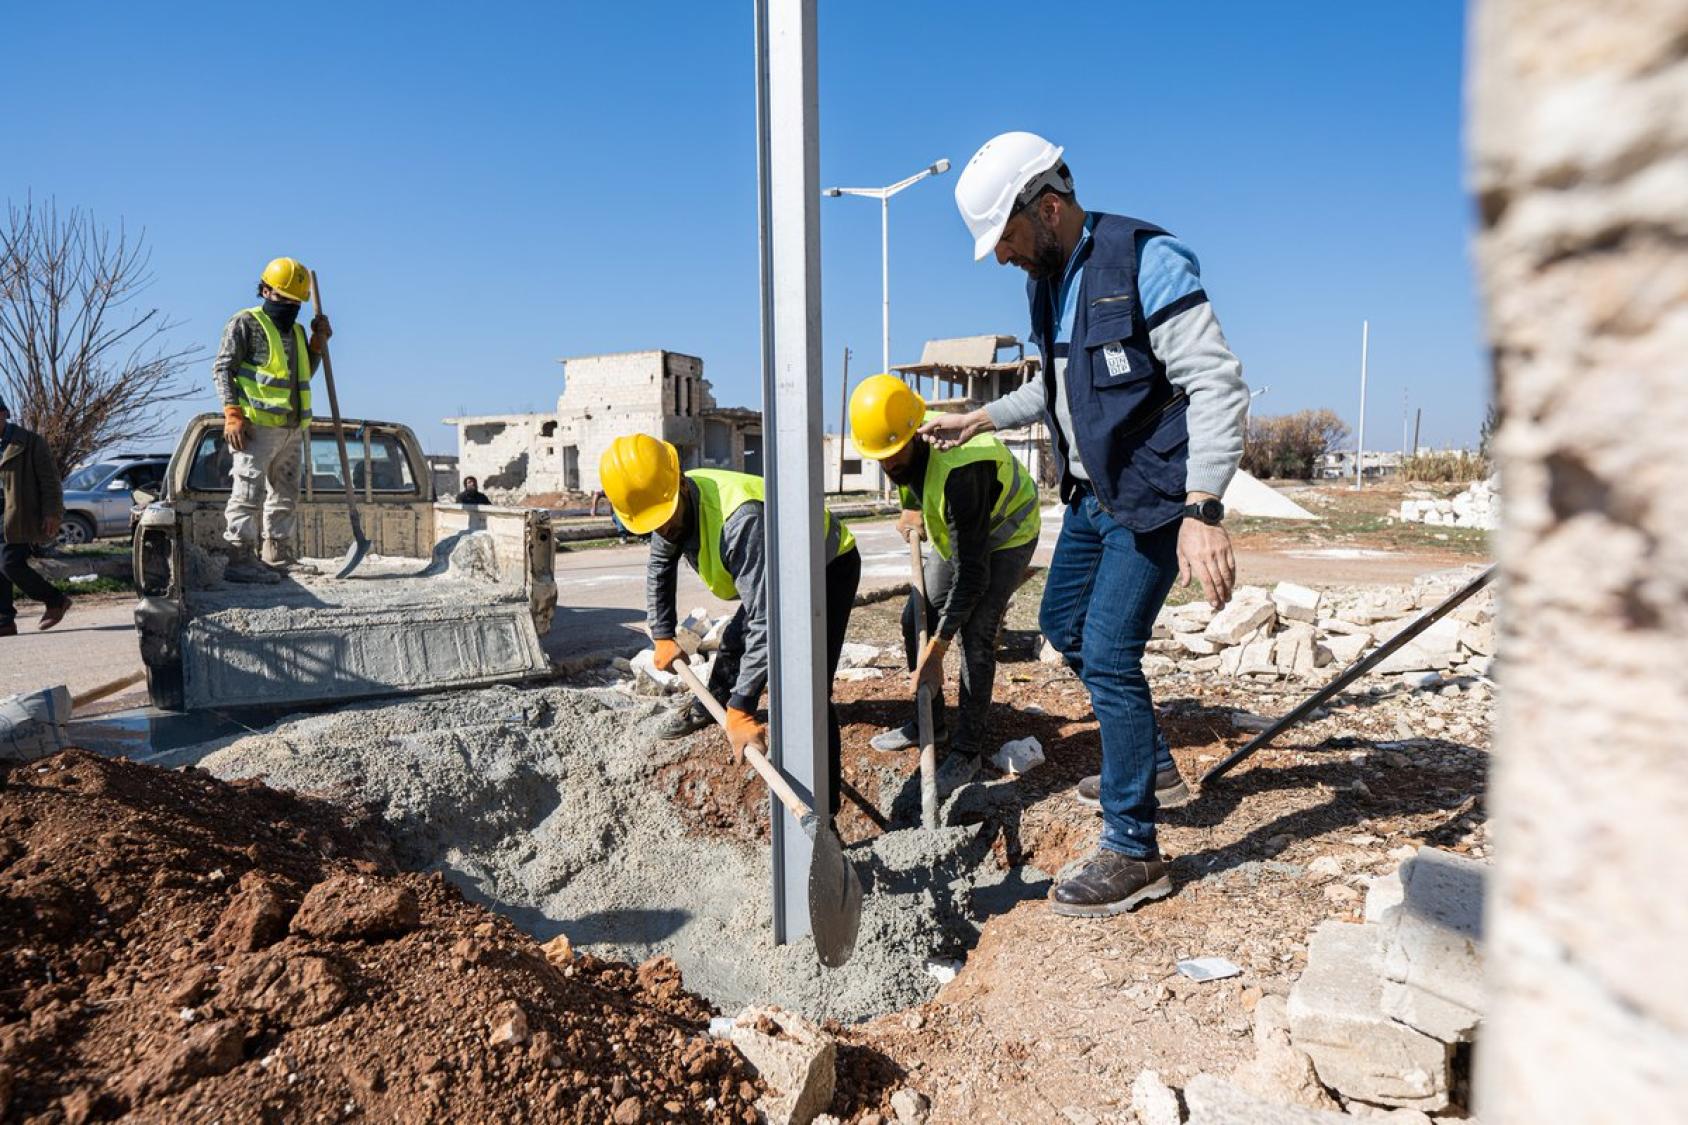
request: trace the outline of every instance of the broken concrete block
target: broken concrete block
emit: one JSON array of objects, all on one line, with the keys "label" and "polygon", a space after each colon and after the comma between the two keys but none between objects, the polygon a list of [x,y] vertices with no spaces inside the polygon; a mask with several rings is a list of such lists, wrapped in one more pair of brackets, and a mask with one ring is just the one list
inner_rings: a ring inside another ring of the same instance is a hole
[{"label": "broken concrete block", "polygon": [[1180,1125],[1182,1114],[1176,1092],[1169,1088],[1156,1071],[1152,1069],[1141,1071],[1131,1086],[1131,1108],[1138,1125]]},{"label": "broken concrete block", "polygon": [[689,655],[697,653],[711,626],[710,616],[704,607],[695,607],[676,625],[674,639],[679,646]]},{"label": "broken concrete block", "polygon": [[1193,660],[1186,660],[1182,666],[1186,672],[1195,673],[1209,673],[1221,670],[1222,658],[1220,654],[1197,658]]},{"label": "broken concrete block", "polygon": [[683,686],[676,673],[657,670],[654,665],[654,650],[644,649],[632,656],[630,663],[634,679],[633,689],[636,694],[647,695],[666,695],[681,690]]},{"label": "broken concrete block", "polygon": [[1481,1018],[1484,997],[1482,963],[1484,863],[1427,847],[1403,865],[1398,876],[1404,893],[1400,905],[1382,922],[1383,1010],[1395,1019],[1446,1042],[1468,1041]]},{"label": "broken concrete block", "polygon": [[1288,582],[1280,582],[1272,591],[1271,598],[1280,619],[1312,623],[1317,620],[1321,599],[1320,593],[1308,587]]},{"label": "broken concrete block", "polygon": [[1172,633],[1191,632],[1198,632],[1206,627],[1211,621],[1216,612],[1207,601],[1197,601],[1175,606],[1163,606],[1157,617],[1157,623],[1162,624]]},{"label": "broken concrete block", "polygon": [[879,658],[880,650],[877,646],[853,642],[845,642],[840,649],[839,667],[843,669],[873,666]]},{"label": "broken concrete block", "polygon": [[71,717],[72,703],[68,689],[62,685],[0,699],[0,762],[29,762],[58,752],[68,745],[65,723]]},{"label": "broken concrete block", "polygon": [[1279,671],[1286,674],[1299,674],[1303,667],[1310,673],[1313,668],[1312,648],[1317,643],[1312,625],[1295,621],[1276,635],[1272,660]]},{"label": "broken concrete block", "polygon": [[890,1099],[892,1108],[900,1125],[919,1125],[926,1120],[930,1112],[930,1101],[925,1095],[911,1088],[903,1088],[895,1092]]},{"label": "broken concrete block", "polygon": [[1236,646],[1226,649],[1220,653],[1221,670],[1232,676],[1248,675],[1277,676],[1278,672],[1273,659],[1276,639],[1262,632],[1252,635]]},{"label": "broken concrete block", "polygon": [[1204,636],[1222,645],[1235,645],[1257,630],[1270,628],[1276,617],[1276,611],[1270,600],[1243,600],[1239,597],[1216,613],[1204,630]]},{"label": "broken concrete block", "polygon": [[1447,1106],[1451,1046],[1392,1019],[1381,1007],[1382,971],[1378,926],[1329,921],[1316,928],[1309,946],[1307,967],[1289,995],[1288,1010],[1294,1045],[1311,1056],[1320,1081],[1345,1097],[1378,1104],[1434,1111]]},{"label": "broken concrete block", "polygon": [[1044,763],[1046,756],[1037,737],[1028,737],[1007,742],[991,758],[992,765],[1001,772],[1012,776],[1022,774]]},{"label": "broken concrete block", "polygon": [[729,1038],[769,1089],[757,1105],[772,1123],[807,1125],[831,1103],[836,1083],[836,1041],[805,1017],[776,1008],[749,1008],[735,1019]]},{"label": "broken concrete block", "polygon": [[1254,1010],[1254,1057],[1237,1068],[1231,1078],[1239,1087],[1271,1102],[1329,1110],[1340,1108],[1318,1079],[1310,1057],[1292,1044],[1286,999],[1281,996],[1269,994],[1261,997]]},{"label": "broken concrete block", "polygon": [[1340,1112],[1277,1104],[1261,1098],[1232,1083],[1204,1073],[1196,1076],[1184,1087],[1184,1098],[1189,1111],[1188,1125],[1352,1125],[1352,1118]]},{"label": "broken concrete block", "polygon": [[1369,643],[1373,637],[1372,629],[1367,625],[1358,624],[1350,620],[1334,616],[1319,619],[1316,623],[1316,627],[1321,633],[1329,635],[1334,634],[1361,636]]},{"label": "broken concrete block", "polygon": [[1202,632],[1175,632],[1172,639],[1186,653],[1197,656],[1209,656],[1217,654],[1221,647],[1218,643],[1208,638]]},{"label": "broken concrete block", "polygon": [[1447,617],[1436,622],[1382,662],[1377,668],[1378,674],[1390,674],[1417,671],[1439,671],[1451,669],[1460,659],[1460,623]]},{"label": "broken concrete block", "polygon": [[1461,623],[1458,636],[1459,644],[1471,652],[1491,657],[1496,649],[1496,629],[1492,622],[1481,624]]},{"label": "broken concrete block", "polygon": [[1345,666],[1351,664],[1360,657],[1370,645],[1369,632],[1364,634],[1332,634],[1325,637],[1320,644],[1330,653],[1333,663]]},{"label": "broken concrete block", "polygon": [[1404,896],[1404,889],[1399,869],[1368,879],[1364,911],[1364,921],[1368,923],[1382,923],[1387,912],[1401,904]]},{"label": "broken concrete block", "polygon": [[1143,673],[1150,676],[1157,676],[1166,675],[1178,670],[1178,662],[1166,656],[1154,654],[1146,654],[1142,659],[1141,665]]}]

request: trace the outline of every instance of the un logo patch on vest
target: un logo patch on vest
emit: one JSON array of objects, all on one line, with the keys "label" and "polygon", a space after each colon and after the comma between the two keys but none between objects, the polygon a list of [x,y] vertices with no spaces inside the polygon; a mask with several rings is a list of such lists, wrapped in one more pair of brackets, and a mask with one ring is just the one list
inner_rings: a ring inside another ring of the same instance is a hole
[{"label": "un logo patch on vest", "polygon": [[1103,345],[1102,352],[1109,375],[1113,377],[1120,377],[1130,374],[1130,361],[1125,351],[1123,341],[1116,340]]}]

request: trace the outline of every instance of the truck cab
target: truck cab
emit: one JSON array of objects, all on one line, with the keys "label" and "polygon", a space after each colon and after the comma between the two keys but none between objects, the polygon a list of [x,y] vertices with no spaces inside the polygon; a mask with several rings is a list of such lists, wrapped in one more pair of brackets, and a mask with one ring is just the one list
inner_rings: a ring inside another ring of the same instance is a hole
[{"label": "truck cab", "polygon": [[548,630],[556,604],[551,529],[544,511],[438,502],[429,465],[412,430],[399,423],[350,419],[344,422],[354,495],[372,553],[345,580],[333,577],[353,538],[332,422],[319,419],[301,436],[303,476],[293,544],[301,557],[320,560],[321,577],[288,577],[271,586],[235,586],[221,581],[225,506],[232,489],[232,457],[223,438],[221,415],[203,414],[188,422],[169,461],[160,496],[142,509],[134,540],[134,570],[140,598],[135,617],[152,702],[172,710],[349,699],[527,678],[549,671],[538,637]]}]

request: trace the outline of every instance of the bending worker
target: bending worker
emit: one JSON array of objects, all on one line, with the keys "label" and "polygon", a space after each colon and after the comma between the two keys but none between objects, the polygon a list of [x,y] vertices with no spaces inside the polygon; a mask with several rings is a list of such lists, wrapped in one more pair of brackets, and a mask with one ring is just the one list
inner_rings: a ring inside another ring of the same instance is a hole
[{"label": "bending worker", "polygon": [[[677,448],[648,434],[617,437],[600,461],[600,480],[616,516],[634,535],[652,534],[647,573],[647,624],[655,645],[654,665],[665,672],[685,656],[675,639],[677,573],[682,555],[716,597],[741,602],[723,635],[707,688],[726,707],[728,740],[737,755],[749,744],[766,745],[766,731],[755,715],[768,678],[768,615],[763,478],[725,470],[697,469],[681,473]],[[852,533],[825,511],[825,591],[829,769],[832,812],[837,813],[840,790],[841,729],[830,696],[862,566]],[[657,732],[661,738],[678,738],[713,721],[701,701],[694,700],[668,717]]]},{"label": "bending worker", "polygon": [[1236,567],[1219,500],[1240,461],[1249,394],[1208,299],[1194,253],[1153,223],[1080,208],[1062,149],[1031,133],[1009,132],[989,140],[972,158],[955,185],[956,200],[979,260],[991,255],[1026,272],[1032,337],[1044,359],[1042,375],[978,411],[944,416],[922,427],[939,444],[967,441],[979,433],[1045,420],[1052,434],[1066,507],[1039,614],[1043,633],[1085,683],[1101,730],[1102,768],[1098,788],[1103,824],[1097,851],[1050,892],[1055,913],[1081,916],[1114,915],[1172,892],[1156,837],[1157,725],[1141,659],[1158,611],[1176,579],[1199,578],[1215,608],[1229,600]]},{"label": "bending worker", "polygon": [[[264,268],[258,287],[259,305],[241,310],[227,321],[212,371],[225,418],[224,437],[232,455],[232,492],[225,509],[226,580],[241,583],[275,582],[286,571],[314,572],[300,563],[294,547],[295,510],[300,489],[302,443],[312,417],[310,381],[332,332],[327,318],[319,313],[312,320],[309,341],[296,318],[310,294],[310,272],[294,258],[275,258]],[[261,563],[255,550],[261,540]]]},{"label": "bending worker", "polygon": [[[941,451],[916,435],[927,414],[923,399],[898,377],[878,373],[861,382],[850,398],[851,439],[863,456],[878,461],[898,488],[903,511],[897,528],[905,537],[930,538],[933,550],[925,559],[925,600],[912,588],[902,616],[904,646],[916,693],[924,685],[932,691],[934,732],[941,744],[947,730],[943,700],[943,658],[958,635],[962,653],[958,707],[953,742],[938,774],[940,791],[949,792],[977,776],[987,739],[988,713],[993,691],[998,633],[1012,595],[1026,575],[1041,529],[1036,482],[999,439],[984,433]],[[917,725],[914,721],[874,737],[873,748],[891,752],[917,745]],[[924,651],[917,647],[922,618],[929,638]]]}]

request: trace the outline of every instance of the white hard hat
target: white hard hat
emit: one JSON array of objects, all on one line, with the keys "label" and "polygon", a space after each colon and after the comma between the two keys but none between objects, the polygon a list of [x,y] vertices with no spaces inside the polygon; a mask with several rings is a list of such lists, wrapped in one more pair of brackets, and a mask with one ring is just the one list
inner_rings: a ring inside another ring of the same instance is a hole
[{"label": "white hard hat", "polygon": [[1047,185],[1071,193],[1071,178],[1057,174],[1064,149],[1033,133],[1016,131],[994,136],[975,153],[962,172],[955,187],[955,197],[959,211],[974,239],[975,260],[981,260],[994,250],[1011,215],[1030,187],[1039,192]]}]

